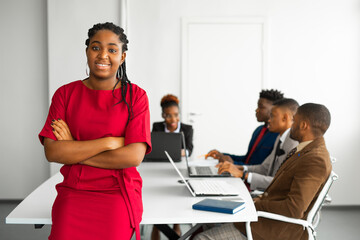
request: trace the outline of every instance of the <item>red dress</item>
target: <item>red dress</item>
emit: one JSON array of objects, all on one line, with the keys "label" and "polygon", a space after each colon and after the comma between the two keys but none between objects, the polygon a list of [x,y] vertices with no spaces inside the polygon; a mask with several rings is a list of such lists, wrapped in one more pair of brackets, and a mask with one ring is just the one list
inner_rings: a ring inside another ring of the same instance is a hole
[{"label": "red dress", "polygon": [[[130,239],[135,229],[138,240],[140,240],[139,225],[142,215],[142,197],[141,192],[142,180],[135,167],[116,170],[104,169],[78,164],[65,165],[61,168],[61,172],[64,177],[64,181],[56,186],[58,194],[52,209],[52,227],[49,240],[107,240]],[[147,153],[151,151],[150,122],[148,99],[145,91],[132,83],[132,100],[133,116],[127,125],[128,111],[125,103],[116,104],[121,98],[120,89],[116,89],[113,96],[112,90],[93,90],[88,88],[80,81],[75,81],[59,88],[54,94],[45,125],[39,135],[41,143],[45,137],[56,140],[52,130],[51,123],[52,119],[63,119],[68,125],[75,140],[89,140],[112,136],[117,137],[125,137],[125,145],[138,142],[144,142],[148,144]],[[126,97],[128,104],[130,101],[129,90]]]}]

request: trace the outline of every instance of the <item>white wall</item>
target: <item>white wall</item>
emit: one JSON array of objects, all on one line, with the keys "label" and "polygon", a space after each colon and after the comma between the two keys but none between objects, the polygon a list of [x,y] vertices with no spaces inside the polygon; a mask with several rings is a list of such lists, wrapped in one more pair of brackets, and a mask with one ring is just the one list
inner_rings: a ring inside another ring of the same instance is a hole
[{"label": "white wall", "polygon": [[357,178],[360,162],[357,158],[360,154],[360,149],[357,145],[360,139],[360,127],[359,123],[360,113],[360,31],[360,2],[355,0],[334,0],[328,1],[322,0],[320,1],[278,1],[278,7],[272,7],[269,13],[271,17],[271,35],[269,68],[270,74],[269,86],[284,89],[287,95],[296,98],[300,103],[311,102],[317,102],[325,104],[329,109],[332,115],[332,123],[325,137],[330,154],[338,158],[338,162],[334,165],[334,169],[340,178],[334,185],[332,192],[334,204],[360,204],[360,187]]},{"label": "white wall", "polygon": [[0,66],[0,110],[1,114],[0,123],[0,199],[22,199],[49,177],[49,165],[45,159],[42,146],[39,141],[37,135],[40,131],[45,120],[47,108],[47,56],[46,25],[46,0],[17,0],[15,1],[0,1],[0,27],[1,31],[0,44],[1,51]]},{"label": "white wall", "polygon": [[[315,1],[307,0],[256,0],[252,1],[242,0],[133,0],[129,1],[128,32],[130,42],[128,54],[128,75],[131,80],[147,90],[149,96],[152,122],[161,120],[161,111],[159,103],[162,96],[167,93],[180,95],[181,73],[180,75],[181,45],[181,17],[204,17],[263,16],[268,19],[269,27],[267,70],[265,87],[281,89],[287,97],[298,99],[299,103],[314,102],[325,104],[330,110],[332,114],[332,124],[325,137],[330,154],[339,158],[333,169],[341,176],[332,189],[333,204],[338,205],[342,204],[355,205],[360,205],[360,193],[356,178],[360,163],[356,158],[360,153],[360,148],[356,146],[359,141],[359,125],[360,111],[359,105],[360,85],[360,41],[359,37],[360,25],[360,11],[359,0],[319,0]],[[215,36],[210,41],[214,41],[214,50],[221,50],[222,41],[221,36]],[[243,153],[244,146],[239,146],[239,153]],[[354,191],[349,194],[349,185]],[[239,118],[239,124],[244,124]]]}]

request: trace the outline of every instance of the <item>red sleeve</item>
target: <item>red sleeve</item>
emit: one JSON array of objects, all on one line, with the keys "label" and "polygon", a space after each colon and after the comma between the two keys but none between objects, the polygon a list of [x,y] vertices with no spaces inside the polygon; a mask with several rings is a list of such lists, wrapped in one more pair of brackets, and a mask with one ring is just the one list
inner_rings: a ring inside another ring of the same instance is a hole
[{"label": "red sleeve", "polygon": [[125,133],[125,145],[138,142],[145,142],[148,146],[146,152],[146,154],[150,153],[152,148],[151,144],[150,125],[150,117],[148,97],[147,98],[146,92],[139,88],[134,91],[134,99],[132,107],[133,113],[132,117],[129,122],[126,128]]},{"label": "red sleeve", "polygon": [[44,137],[51,138],[49,139],[57,140],[52,130],[51,123],[53,119],[65,119],[65,98],[64,87],[60,87],[54,94],[52,98],[52,101],[50,106],[48,115],[44,126],[39,135],[40,142],[43,144],[44,140]]}]

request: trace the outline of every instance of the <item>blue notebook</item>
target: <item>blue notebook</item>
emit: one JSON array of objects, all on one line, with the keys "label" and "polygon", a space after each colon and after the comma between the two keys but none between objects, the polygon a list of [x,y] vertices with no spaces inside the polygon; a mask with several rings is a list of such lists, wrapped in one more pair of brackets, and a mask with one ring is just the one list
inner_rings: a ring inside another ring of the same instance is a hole
[{"label": "blue notebook", "polygon": [[245,208],[244,203],[244,202],[227,201],[225,200],[209,199],[207,198],[195,204],[193,204],[192,208],[196,210],[210,211],[223,213],[232,214],[233,214],[242,210]]}]

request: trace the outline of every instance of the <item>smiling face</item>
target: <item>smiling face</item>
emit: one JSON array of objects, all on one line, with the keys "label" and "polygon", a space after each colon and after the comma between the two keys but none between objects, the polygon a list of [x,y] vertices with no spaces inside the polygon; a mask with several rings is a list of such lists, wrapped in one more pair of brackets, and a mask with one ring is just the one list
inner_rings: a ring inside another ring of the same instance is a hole
[{"label": "smiling face", "polygon": [[118,35],[109,30],[100,30],[90,39],[90,43],[86,50],[87,59],[90,70],[90,78],[94,78],[98,80],[106,80],[110,79],[116,81],[116,74],[119,67],[125,60],[126,54],[122,52],[122,43],[121,43]]},{"label": "smiling face", "polygon": [[179,110],[178,106],[170,106],[166,108],[165,108],[162,115],[165,120],[166,126],[169,131],[172,132],[176,130],[178,126],[178,122],[180,121]]},{"label": "smiling face", "polygon": [[270,119],[270,114],[272,106],[272,102],[264,98],[260,98],[258,101],[258,106],[256,110],[256,117],[258,122],[265,122],[265,124],[267,124],[269,119]]}]

